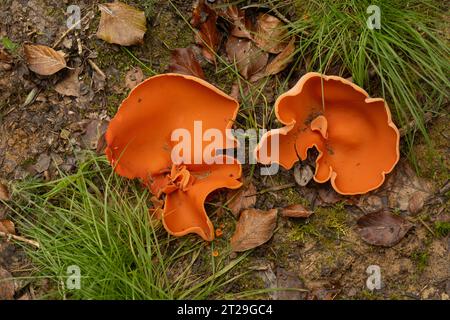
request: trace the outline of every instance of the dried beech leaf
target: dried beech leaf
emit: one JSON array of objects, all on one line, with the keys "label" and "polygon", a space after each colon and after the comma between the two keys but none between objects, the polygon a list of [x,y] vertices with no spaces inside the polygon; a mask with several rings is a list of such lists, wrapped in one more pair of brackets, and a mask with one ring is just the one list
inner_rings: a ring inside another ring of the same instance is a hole
[{"label": "dried beech leaf", "polygon": [[0,182],[0,200],[6,201],[10,200],[10,194],[7,187],[6,186]]},{"label": "dried beech leaf", "polygon": [[277,74],[285,69],[293,59],[293,54],[295,50],[295,38],[293,37],[289,43],[280,54],[277,55],[267,66],[265,73],[266,76]]},{"label": "dried beech leaf", "polygon": [[283,208],[280,213],[282,217],[299,218],[306,218],[313,214],[313,211],[308,210],[303,206],[299,204],[295,204]]},{"label": "dried beech leaf", "polygon": [[51,48],[43,45],[37,45],[25,44],[24,49],[25,59],[30,69],[34,72],[41,75],[51,75],[66,67],[66,62],[62,53],[58,52]]},{"label": "dried beech leaf", "polygon": [[101,16],[99,26],[97,32],[97,37],[109,43],[120,44],[118,45],[127,46],[134,45],[143,43],[143,39],[146,31],[146,20],[145,13],[126,4],[119,2],[110,3],[100,4],[99,8],[101,12]]},{"label": "dried beech leaf", "polygon": [[13,278],[11,274],[11,273],[4,269],[0,266],[0,301],[7,300],[12,300],[14,299],[15,287]]},{"label": "dried beech leaf", "polygon": [[[212,63],[216,63],[216,53],[219,47],[220,43],[220,34],[218,31],[216,23],[217,21],[217,13],[207,5],[204,2],[204,0],[200,0],[198,4],[194,10],[193,17],[191,23],[199,29],[196,35],[196,43],[202,47],[202,54],[206,60]],[[195,18],[198,16],[200,18]]]},{"label": "dried beech leaf", "polygon": [[256,197],[256,187],[251,183],[245,187],[238,190],[237,191],[233,190],[229,192],[227,198],[231,202],[228,202],[228,207],[231,211],[234,216],[237,217],[241,211],[241,210],[246,209],[253,207],[256,203],[257,198]]},{"label": "dried beech leaf", "polygon": [[259,246],[270,240],[276,227],[277,213],[276,209],[265,211],[254,209],[247,209],[242,212],[236,226],[236,230],[230,241],[232,250],[236,252],[242,252]]},{"label": "dried beech leaf", "polygon": [[228,7],[221,12],[221,16],[228,20],[232,25],[231,29],[230,34],[236,37],[252,39],[251,33],[252,27],[250,19],[246,19],[245,11],[240,9],[237,6],[233,5]]},{"label": "dried beech leaf", "polygon": [[4,220],[0,220],[0,232],[6,233],[7,234],[11,234],[15,235],[15,226],[13,222],[9,220],[3,219]]},{"label": "dried beech leaf", "polygon": [[287,37],[287,30],[284,25],[282,21],[275,17],[271,15],[267,14],[259,14],[256,25],[256,31],[254,36],[254,40],[257,45],[262,49],[271,53],[277,54],[283,51],[286,46],[287,46],[288,42],[286,41]]},{"label": "dried beech leaf", "polygon": [[78,77],[80,72],[80,68],[76,68],[72,70],[69,70],[68,74],[65,78],[55,85],[55,90],[59,93],[66,96],[72,96],[79,97],[80,95],[80,83]]},{"label": "dried beech leaf", "polygon": [[[268,53],[261,50],[256,46],[254,44],[251,40],[239,38],[233,36],[229,36],[226,45],[226,52],[231,63],[235,62],[238,70],[241,75],[246,79],[250,79],[262,71],[266,67],[268,60]],[[258,79],[254,78],[252,80],[256,81]]]},{"label": "dried beech leaf", "polygon": [[142,69],[138,67],[134,67],[127,72],[125,76],[125,84],[127,88],[132,89],[142,82],[144,79],[144,75]]},{"label": "dried beech leaf", "polygon": [[380,246],[391,247],[397,244],[403,238],[413,225],[402,217],[394,215],[386,211],[370,213],[360,218],[357,222],[361,238],[366,242],[373,245]]},{"label": "dried beech leaf", "polygon": [[199,78],[205,79],[203,70],[195,56],[194,51],[190,48],[178,48],[172,51],[171,62],[169,66],[169,72],[172,72],[182,74],[191,75],[195,76]]}]

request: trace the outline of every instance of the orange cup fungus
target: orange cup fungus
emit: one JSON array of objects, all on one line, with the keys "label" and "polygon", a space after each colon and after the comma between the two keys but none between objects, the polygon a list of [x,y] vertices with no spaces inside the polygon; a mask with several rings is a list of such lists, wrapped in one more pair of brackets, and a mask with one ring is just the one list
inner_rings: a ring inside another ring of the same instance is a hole
[{"label": "orange cup fungus", "polygon": [[[266,164],[279,163],[283,168],[290,169],[299,159],[306,160],[308,148],[314,147],[320,152],[316,160],[315,181],[322,183],[330,180],[333,187],[338,193],[348,195],[363,194],[379,187],[385,181],[385,175],[391,171],[399,160],[399,132],[392,120],[389,108],[383,99],[369,97],[367,92],[351,82],[336,76],[327,76],[317,73],[306,73],[294,87],[279,97],[275,104],[276,117],[285,126],[268,132],[263,136],[255,151],[255,155],[260,163]],[[279,138],[279,152],[276,158],[270,149],[274,138]]]},{"label": "orange cup fungus", "polygon": [[[212,85],[196,77],[177,74],[164,74],[149,78],[133,89],[129,95],[122,103],[117,113],[110,123],[106,135],[107,148],[105,152],[111,164],[119,175],[129,178],[139,178],[151,191],[153,195],[164,200],[161,217],[164,226],[169,233],[175,236],[180,236],[190,233],[196,233],[209,242],[214,239],[214,228],[206,213],[204,206],[205,199],[210,193],[219,188],[235,189],[240,187],[241,165],[235,160],[223,155],[216,154],[217,150],[203,143],[203,138],[198,144],[198,128],[195,124],[201,123],[201,132],[211,129],[218,130],[222,133],[223,141],[218,142],[223,145],[235,144],[234,138],[227,135],[226,129],[230,129],[237,114],[239,106],[236,101]],[[174,163],[171,156],[173,150],[178,142],[173,141],[173,134],[178,129],[182,129],[192,137],[189,141],[184,141],[194,152],[182,152],[181,161]]]}]

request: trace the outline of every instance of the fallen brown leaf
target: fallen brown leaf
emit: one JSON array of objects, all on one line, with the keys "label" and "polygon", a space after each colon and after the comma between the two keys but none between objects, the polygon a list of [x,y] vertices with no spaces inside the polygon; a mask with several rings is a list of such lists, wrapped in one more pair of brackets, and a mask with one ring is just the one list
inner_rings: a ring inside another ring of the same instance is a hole
[{"label": "fallen brown leaf", "polygon": [[119,2],[99,4],[99,8],[101,12],[101,16],[99,26],[97,32],[97,37],[109,43],[118,44],[124,46],[129,46],[143,43],[143,39],[146,31],[146,20],[145,13],[126,4]]},{"label": "fallen brown leaf", "polygon": [[293,36],[289,43],[283,50],[280,54],[279,54],[267,65],[265,73],[266,76],[277,74],[285,69],[293,59],[293,54],[295,50],[295,39]]},{"label": "fallen brown leaf", "polygon": [[285,27],[283,22],[277,18],[271,15],[261,13],[257,19],[256,27],[256,31],[253,39],[258,46],[262,49],[271,53],[277,54],[283,51],[288,44],[287,40],[287,30]]},{"label": "fallen brown leaf", "polygon": [[329,188],[320,188],[318,192],[320,200],[321,200],[323,204],[327,205],[332,204],[334,204],[340,201],[344,200],[344,198],[335,192],[333,189]]},{"label": "fallen brown leaf", "polygon": [[1,220],[0,221],[0,232],[2,232],[8,234],[15,234],[15,226],[13,222],[9,220],[5,219]]},{"label": "fallen brown leaf", "polygon": [[408,207],[408,211],[412,214],[416,214],[420,212],[423,208],[425,201],[428,197],[427,195],[420,191],[415,191],[417,192],[413,193],[409,200]]},{"label": "fallen brown leaf", "polygon": [[378,246],[391,247],[399,243],[406,234],[413,226],[409,221],[399,216],[394,215],[387,211],[382,211],[380,212],[370,213],[360,218],[357,223],[359,229],[358,231],[362,239],[367,243]]},{"label": "fallen brown leaf", "polygon": [[236,5],[232,5],[223,10],[219,14],[227,20],[233,25],[231,29],[230,34],[236,37],[252,39],[251,30],[253,29],[251,24],[251,20],[246,18],[245,11],[240,9]]},{"label": "fallen brown leaf", "polygon": [[[220,33],[218,32],[216,24],[217,20],[217,13],[207,5],[205,4],[204,0],[200,0],[195,8],[192,21],[194,26],[198,27],[198,31],[196,34],[196,43],[200,45],[202,49],[202,53],[206,60],[212,63],[216,63],[216,53],[218,48],[220,44]],[[194,16],[198,16],[201,18],[194,18]]]},{"label": "fallen brown leaf", "polygon": [[11,274],[6,270],[1,267],[0,268],[0,301],[5,300],[12,300],[14,299],[15,287],[13,278]]},{"label": "fallen brown leaf", "polygon": [[365,213],[366,213],[378,212],[385,208],[382,200],[379,196],[375,195],[363,195],[359,200],[356,205]]},{"label": "fallen brown leaf", "polygon": [[72,96],[79,97],[80,95],[80,85],[79,78],[80,68],[76,68],[72,70],[69,70],[68,74],[65,78],[55,85],[55,90],[59,93],[66,96]]},{"label": "fallen brown leaf", "polygon": [[277,210],[273,209],[268,211],[264,211],[255,209],[247,209],[242,212],[236,226],[236,229],[230,241],[233,252],[241,252],[260,246],[269,240],[272,236],[276,226],[277,214]]},{"label": "fallen brown leaf", "polygon": [[256,81],[258,77],[254,77],[260,73],[263,74],[263,71],[267,64],[268,60],[268,53],[261,50],[250,40],[246,39],[229,36],[226,45],[226,52],[231,63],[235,62],[239,72],[244,78]]},{"label": "fallen brown leaf", "polygon": [[282,217],[299,218],[306,218],[313,214],[313,211],[308,210],[302,205],[298,204],[294,204],[283,208],[280,213]]},{"label": "fallen brown leaf", "polygon": [[[286,271],[285,269],[278,267],[276,273],[277,284],[276,288],[279,289],[274,292],[273,297],[274,300],[301,300],[305,299],[307,291],[303,282],[298,275],[292,272]],[[281,289],[289,289],[287,290],[279,290]]]},{"label": "fallen brown leaf", "polygon": [[206,79],[205,78],[203,70],[195,56],[194,51],[190,48],[178,48],[172,51],[171,62],[169,66],[169,72],[179,73],[181,74],[192,75],[202,79]]},{"label": "fallen brown leaf", "polygon": [[51,75],[66,67],[66,62],[62,53],[51,48],[43,45],[39,45],[25,44],[24,49],[25,59],[30,69],[34,72],[41,75]]},{"label": "fallen brown leaf", "polygon": [[2,48],[0,48],[0,61],[3,62],[8,63],[8,64],[12,62],[12,57]]},{"label": "fallen brown leaf", "polygon": [[256,204],[256,187],[251,183],[246,186],[237,190],[233,190],[228,193],[227,197],[228,203],[228,207],[231,211],[234,216],[237,217],[241,211],[241,210],[246,209],[252,207]]},{"label": "fallen brown leaf", "polygon": [[125,84],[127,88],[132,89],[142,82],[144,79],[144,75],[142,69],[138,67],[134,67],[127,72],[125,76]]},{"label": "fallen brown leaf", "polygon": [[6,201],[10,200],[10,194],[7,187],[6,186],[0,182],[0,200]]}]

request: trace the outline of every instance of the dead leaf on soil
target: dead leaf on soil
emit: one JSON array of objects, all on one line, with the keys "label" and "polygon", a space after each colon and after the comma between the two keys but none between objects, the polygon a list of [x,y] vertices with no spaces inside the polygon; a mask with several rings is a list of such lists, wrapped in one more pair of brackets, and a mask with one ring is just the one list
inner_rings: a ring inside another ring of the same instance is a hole
[{"label": "dead leaf on soil", "polygon": [[13,278],[11,274],[6,270],[1,267],[0,268],[0,301],[5,300],[12,300],[14,299],[15,287]]},{"label": "dead leaf on soil", "polygon": [[306,164],[302,165],[299,163],[297,163],[294,168],[294,176],[295,180],[298,185],[303,187],[307,185],[311,180],[313,178],[314,174],[310,166]]},{"label": "dead leaf on soil", "polygon": [[399,216],[394,215],[387,211],[382,211],[380,212],[370,213],[360,218],[357,223],[359,229],[358,231],[362,239],[367,243],[378,246],[391,247],[399,243],[406,234],[413,226],[410,222]]},{"label": "dead leaf on soil", "polygon": [[10,200],[10,194],[8,189],[6,185],[5,185],[0,182],[0,200],[6,201]]},{"label": "dead leaf on soil", "polygon": [[412,214],[416,214],[420,212],[423,208],[425,201],[425,200],[429,197],[423,193],[425,192],[419,191],[415,191],[417,192],[413,193],[409,200],[408,207],[408,211]]},{"label": "dead leaf on soil", "polygon": [[69,96],[79,97],[80,95],[80,85],[79,78],[80,68],[76,68],[72,70],[69,70],[68,74],[65,78],[55,85],[55,90],[62,95]]},{"label": "dead leaf on soil", "polygon": [[252,39],[251,33],[253,28],[252,27],[250,19],[246,19],[245,11],[240,9],[235,5],[231,5],[226,8],[219,13],[222,17],[229,21],[232,25],[231,29],[230,34],[236,37]]},{"label": "dead leaf on soil", "polygon": [[287,30],[285,27],[283,22],[277,18],[271,15],[267,14],[260,14],[257,19],[256,28],[256,32],[254,36],[254,40],[257,45],[262,49],[271,53],[277,54],[283,51],[288,44],[287,40]]},{"label": "dead leaf on soil", "polygon": [[227,55],[231,63],[236,62],[236,65],[239,72],[245,79],[249,79],[251,81],[255,81],[262,77],[259,74],[263,75],[263,71],[267,64],[268,60],[268,53],[259,49],[251,40],[229,36],[226,45],[226,49]]},{"label": "dead leaf on soil", "polygon": [[192,25],[199,29],[196,34],[196,43],[200,45],[202,49],[202,53],[206,60],[212,63],[216,63],[216,53],[218,48],[220,44],[220,33],[219,33],[216,25],[217,19],[217,13],[204,2],[204,0],[200,0],[195,8],[194,8],[192,20]]},{"label": "dead leaf on soil", "polygon": [[291,62],[293,58],[293,54],[295,50],[295,39],[296,38],[292,37],[289,43],[280,54],[279,54],[267,65],[265,73],[266,76],[273,75],[274,75],[284,70],[289,64]]},{"label": "dead leaf on soil", "polygon": [[143,39],[146,31],[146,20],[145,13],[126,4],[119,2],[99,4],[99,8],[101,12],[101,16],[99,26],[97,32],[97,37],[109,43],[118,44],[124,46],[129,46],[143,43]]},{"label": "dead leaf on soil", "polygon": [[47,170],[48,170],[49,167],[51,162],[51,159],[49,155],[45,153],[42,153],[38,158],[34,166],[34,170],[35,168],[36,172],[41,173]]},{"label": "dead leaf on soil", "polygon": [[256,204],[256,187],[251,183],[246,186],[238,190],[234,190],[230,191],[227,195],[228,207],[231,211],[234,216],[237,218],[242,209],[246,209],[252,207]]},{"label": "dead leaf on soil", "polygon": [[134,67],[127,72],[125,76],[125,84],[127,88],[132,89],[142,82],[144,79],[144,75],[142,69],[138,67]]},{"label": "dead leaf on soil", "polygon": [[320,188],[318,192],[320,200],[321,200],[323,204],[327,205],[332,204],[334,204],[340,201],[344,200],[345,199],[331,188]]},{"label": "dead leaf on soil", "polygon": [[382,200],[380,196],[374,195],[368,194],[370,195],[365,195],[359,198],[359,199],[356,205],[365,213],[368,214],[366,213],[378,212],[385,208]]},{"label": "dead leaf on soil", "polygon": [[274,300],[300,300],[305,299],[308,290],[306,290],[303,282],[298,275],[292,272],[286,270],[282,268],[278,267],[276,272],[277,284],[277,289],[290,289],[288,290],[276,290],[272,296]]},{"label": "dead leaf on soil", "polygon": [[12,57],[2,48],[0,48],[0,61],[5,63],[9,63],[8,64],[12,62]]},{"label": "dead leaf on soil", "polygon": [[302,205],[298,204],[294,204],[283,208],[280,213],[282,217],[297,218],[306,218],[313,214],[313,211],[308,210]]},{"label": "dead leaf on soil", "polygon": [[4,232],[3,233],[15,235],[15,226],[13,222],[9,220],[5,219],[1,220],[0,221],[0,232]]},{"label": "dead leaf on soil", "polygon": [[242,252],[259,246],[270,240],[276,227],[277,213],[276,209],[265,211],[254,209],[247,209],[242,212],[236,226],[236,229],[230,241],[233,252]]},{"label": "dead leaf on soil", "polygon": [[194,51],[190,48],[178,48],[174,50],[173,49],[171,57],[171,62],[169,66],[169,72],[179,73],[181,74],[192,75],[202,79],[206,79],[205,78],[203,70],[195,56]]},{"label": "dead leaf on soil", "polygon": [[43,45],[39,45],[25,44],[24,49],[25,59],[27,63],[29,68],[34,72],[41,75],[51,75],[66,67],[66,62],[62,53],[51,48]]}]

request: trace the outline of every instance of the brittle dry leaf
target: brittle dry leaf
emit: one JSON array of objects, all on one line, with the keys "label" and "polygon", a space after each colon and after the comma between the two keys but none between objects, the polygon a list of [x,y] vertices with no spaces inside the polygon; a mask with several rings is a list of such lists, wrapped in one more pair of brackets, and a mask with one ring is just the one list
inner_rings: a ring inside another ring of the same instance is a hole
[{"label": "brittle dry leaf", "polygon": [[146,31],[146,20],[145,13],[126,4],[119,2],[110,3],[100,4],[99,8],[101,12],[101,16],[99,26],[97,32],[97,37],[109,43],[113,43],[125,46],[134,45],[143,43],[143,39]]},{"label": "brittle dry leaf", "polygon": [[241,213],[239,221],[237,223],[235,232],[231,238],[230,242],[233,252],[242,252],[259,246],[270,240],[276,227],[277,213],[276,209],[265,211],[254,209],[247,209]]},{"label": "brittle dry leaf", "polygon": [[294,204],[283,208],[280,213],[282,217],[299,218],[306,218],[313,214],[313,211],[308,210],[302,205],[298,204]]},{"label": "brittle dry leaf", "polygon": [[229,36],[226,45],[226,52],[231,63],[235,62],[238,70],[241,75],[246,79],[250,79],[256,81],[258,77],[254,77],[262,72],[266,66],[268,61],[268,53],[261,50],[250,40],[246,39],[238,38],[233,36]]},{"label": "brittle dry leaf", "polygon": [[7,187],[6,186],[0,182],[0,200],[6,201],[10,200],[10,194]]},{"label": "brittle dry leaf", "polygon": [[1,267],[0,268],[0,301],[7,300],[12,300],[14,299],[15,287],[13,278],[11,274],[6,270]]},{"label": "brittle dry leaf", "polygon": [[195,56],[194,51],[190,48],[178,48],[172,51],[171,62],[169,66],[169,72],[171,72],[195,76],[199,78],[205,79],[203,70]]},{"label": "brittle dry leaf", "polygon": [[256,197],[256,187],[251,183],[245,187],[238,190],[233,190],[228,193],[227,197],[228,203],[228,207],[231,211],[234,216],[237,217],[241,211],[241,210],[246,209],[253,207],[256,203],[257,198]]},{"label": "brittle dry leaf", "polygon": [[30,69],[34,72],[41,75],[51,75],[66,67],[66,62],[62,53],[51,48],[43,45],[39,45],[25,44],[24,49],[25,59]]},{"label": "brittle dry leaf", "polygon": [[125,84],[127,88],[132,89],[142,82],[144,79],[144,75],[142,69],[138,67],[134,67],[127,72],[125,76]]},{"label": "brittle dry leaf", "polygon": [[196,43],[202,47],[202,53],[206,60],[212,63],[216,63],[216,53],[218,48],[220,44],[220,33],[218,32],[216,24],[217,20],[217,13],[207,5],[205,4],[204,0],[200,0],[195,8],[194,7],[193,16],[191,22],[194,26],[199,28],[198,32],[196,34]]},{"label": "brittle dry leaf", "polygon": [[400,242],[400,241],[413,226],[410,222],[403,218],[392,214],[386,211],[382,211],[380,212],[370,213],[362,217],[357,221],[358,231],[362,239],[366,242],[373,245],[380,246],[391,247]]},{"label": "brittle dry leaf", "polygon": [[293,54],[295,50],[295,38],[293,37],[290,41],[289,43],[280,54],[279,54],[267,65],[265,73],[266,76],[273,75],[278,73],[284,70],[292,60],[293,58]]},{"label": "brittle dry leaf", "polygon": [[262,49],[271,53],[277,54],[283,51],[288,44],[286,40],[288,35],[287,30],[284,25],[282,21],[275,17],[271,15],[267,14],[260,14],[257,19],[256,27],[256,31],[253,39],[258,46]]},{"label": "brittle dry leaf", "polygon": [[0,221],[0,232],[4,232],[3,233],[15,235],[15,226],[13,222],[9,220],[5,219],[1,220]]},{"label": "brittle dry leaf", "polygon": [[79,97],[80,95],[80,83],[78,78],[80,72],[80,68],[76,68],[72,70],[69,70],[68,75],[62,80],[55,85],[55,90],[59,93],[66,96],[72,96]]},{"label": "brittle dry leaf", "polygon": [[232,5],[221,11],[221,16],[228,20],[232,25],[231,29],[230,34],[236,37],[252,39],[251,33],[253,28],[252,29],[251,20],[246,18],[245,11],[241,9],[234,5]]}]

